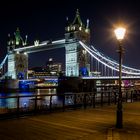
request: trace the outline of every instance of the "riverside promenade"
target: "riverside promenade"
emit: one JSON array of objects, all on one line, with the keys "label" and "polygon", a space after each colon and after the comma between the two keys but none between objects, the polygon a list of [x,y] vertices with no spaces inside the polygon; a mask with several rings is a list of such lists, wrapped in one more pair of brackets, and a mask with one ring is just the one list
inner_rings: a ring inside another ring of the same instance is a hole
[{"label": "riverside promenade", "polygon": [[124,103],[123,106],[123,119],[124,125],[123,129],[117,129],[115,128],[116,116],[116,105],[106,106],[94,108],[81,109],[73,110],[68,110],[65,112],[59,112],[49,113],[44,115],[28,116],[16,119],[1,120],[0,123],[0,139],[3,140],[140,140],[140,102],[135,102],[133,103]]}]

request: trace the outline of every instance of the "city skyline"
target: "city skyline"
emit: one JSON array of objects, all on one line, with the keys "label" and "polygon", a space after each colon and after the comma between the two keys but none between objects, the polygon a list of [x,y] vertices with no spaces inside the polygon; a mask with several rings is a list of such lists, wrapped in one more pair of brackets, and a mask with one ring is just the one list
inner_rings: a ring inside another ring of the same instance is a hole
[{"label": "city skyline", "polygon": [[[113,33],[114,24],[115,24],[121,21],[127,26],[127,32],[125,42],[124,40],[125,54],[124,63],[132,67],[140,68],[139,61],[139,32],[138,34],[140,20],[138,18],[140,14],[138,10],[137,1],[122,2],[120,1],[116,2],[106,1],[102,1],[98,2],[98,1],[93,2],[89,0],[85,3],[86,2],[74,1],[63,1],[59,2],[55,1],[49,1],[45,5],[45,1],[35,2],[31,1],[27,3],[26,1],[19,3],[10,3],[1,5],[0,15],[2,22],[0,23],[1,27],[1,31],[0,36],[1,36],[0,43],[0,58],[1,62],[6,52],[7,34],[15,32],[17,26],[20,28],[21,34],[24,37],[27,33],[28,35],[29,44],[33,44],[34,40],[38,39],[42,41],[50,39],[55,40],[64,38],[66,18],[67,16],[72,23],[75,15],[76,9],[79,9],[82,20],[85,24],[87,17],[90,21],[91,35],[91,44],[95,46],[99,50],[108,56],[118,61],[118,54],[116,53],[117,47],[117,43],[115,37]],[[58,54],[64,53],[64,49],[55,50],[46,52],[36,53],[29,55],[29,66],[31,67],[39,65],[43,65],[48,58],[52,57],[59,62],[64,62],[64,56]],[[6,7],[7,9],[6,13],[4,13]],[[38,60],[34,62],[33,60]],[[44,60],[44,62],[41,61]]]}]

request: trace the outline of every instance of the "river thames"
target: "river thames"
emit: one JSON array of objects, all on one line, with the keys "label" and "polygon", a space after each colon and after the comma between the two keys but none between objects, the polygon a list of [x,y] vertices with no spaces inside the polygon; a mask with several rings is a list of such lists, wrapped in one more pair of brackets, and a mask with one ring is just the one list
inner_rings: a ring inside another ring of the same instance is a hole
[{"label": "river thames", "polygon": [[[52,88],[50,89],[37,89],[33,92],[29,91],[24,91],[9,93],[4,93],[0,92],[0,97],[4,97],[5,98],[0,98],[0,108],[15,108],[17,104],[17,98],[14,96],[20,96],[20,107],[28,107],[31,103],[33,101],[33,97],[31,96],[36,95],[38,96],[38,98],[42,95],[47,95],[40,98],[41,99],[43,98],[44,101],[49,104],[50,96],[46,96],[49,95],[56,94],[56,88]],[[58,102],[59,100],[58,101],[58,96],[53,96],[52,101],[53,102]],[[24,97],[21,97],[22,96]]]}]

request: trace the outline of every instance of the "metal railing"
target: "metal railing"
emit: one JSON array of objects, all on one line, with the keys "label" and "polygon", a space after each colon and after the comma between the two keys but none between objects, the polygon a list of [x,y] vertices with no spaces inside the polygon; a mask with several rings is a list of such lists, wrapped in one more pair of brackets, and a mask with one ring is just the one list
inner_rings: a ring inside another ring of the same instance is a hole
[{"label": "metal railing", "polygon": [[[40,113],[44,113],[56,111],[60,110],[63,111],[70,109],[74,109],[83,108],[85,109],[90,107],[94,108],[98,106],[102,106],[107,105],[116,104],[118,99],[118,92],[115,90],[107,90],[109,91],[90,92],[82,93],[73,93],[57,94],[53,94],[45,95],[47,94],[39,95],[19,96],[12,96],[0,97],[0,118],[15,117],[19,117],[25,115],[32,115]],[[133,89],[133,90],[124,89],[123,92],[123,102],[130,102],[139,101],[140,99],[140,91],[138,90]]]}]

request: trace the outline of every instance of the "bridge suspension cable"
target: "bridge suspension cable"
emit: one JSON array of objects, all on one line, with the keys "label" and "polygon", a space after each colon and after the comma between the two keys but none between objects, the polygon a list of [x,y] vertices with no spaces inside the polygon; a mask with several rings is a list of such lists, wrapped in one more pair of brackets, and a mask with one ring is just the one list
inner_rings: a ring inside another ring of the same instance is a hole
[{"label": "bridge suspension cable", "polygon": [[8,57],[8,53],[3,60],[0,65],[0,70],[2,68],[6,61]]},{"label": "bridge suspension cable", "polygon": [[[101,63],[112,70],[119,71],[119,65],[116,61],[111,59],[112,58],[107,57],[101,53],[96,49],[92,46],[91,48],[84,44],[83,42],[79,41],[79,42],[86,51],[99,62]],[[122,66],[122,73],[132,75],[140,75],[140,70],[136,69],[123,65]]]},{"label": "bridge suspension cable", "polygon": [[5,77],[6,75],[7,77],[8,72],[7,74],[6,67],[6,60],[8,59],[8,55],[6,55],[0,65],[0,79],[4,79]]},{"label": "bridge suspension cable", "polygon": [[[114,64],[118,65],[120,64],[116,63],[118,62],[112,59],[107,56],[106,56],[97,50],[96,51],[95,47],[91,46],[91,47],[93,50],[91,50],[94,54],[94,51],[93,51],[94,49],[97,53],[95,53],[104,59]],[[134,70],[135,71],[140,72],[140,70],[138,69],[133,68],[123,65],[121,66],[130,70]]]}]

